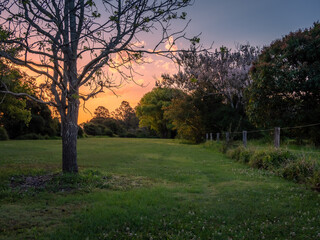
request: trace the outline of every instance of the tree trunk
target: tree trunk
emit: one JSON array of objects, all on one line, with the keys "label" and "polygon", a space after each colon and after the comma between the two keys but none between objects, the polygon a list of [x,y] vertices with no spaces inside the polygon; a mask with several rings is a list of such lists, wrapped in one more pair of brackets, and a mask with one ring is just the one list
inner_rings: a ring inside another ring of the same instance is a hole
[{"label": "tree trunk", "polygon": [[64,118],[62,118],[62,169],[64,173],[77,173],[78,171],[77,158],[77,146],[78,124],[77,126],[78,114],[79,106],[76,100],[75,102],[70,104],[70,101],[69,103],[69,107],[67,116]]}]

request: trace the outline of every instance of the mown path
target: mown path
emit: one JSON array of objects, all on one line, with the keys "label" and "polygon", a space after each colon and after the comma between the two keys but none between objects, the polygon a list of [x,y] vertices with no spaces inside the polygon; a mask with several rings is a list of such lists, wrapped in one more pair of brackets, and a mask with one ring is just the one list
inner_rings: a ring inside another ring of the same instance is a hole
[{"label": "mown path", "polygon": [[60,141],[56,140],[34,141],[12,141],[0,142],[0,174],[2,183],[0,190],[0,239],[175,239],[320,239],[320,194],[307,189],[302,185],[289,182],[264,171],[260,171],[234,162],[215,150],[207,147],[181,144],[172,140],[146,139],[91,138],[79,140],[78,150],[80,171],[94,170],[102,173],[109,184],[107,188],[91,188],[84,191],[32,192],[13,194],[4,185],[8,178],[18,175],[37,175],[59,171],[61,158]]}]

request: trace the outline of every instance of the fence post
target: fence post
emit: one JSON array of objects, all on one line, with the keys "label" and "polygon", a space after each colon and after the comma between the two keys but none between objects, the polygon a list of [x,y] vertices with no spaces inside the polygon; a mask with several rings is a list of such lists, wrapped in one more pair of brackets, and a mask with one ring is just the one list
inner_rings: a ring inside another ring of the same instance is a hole
[{"label": "fence post", "polygon": [[217,143],[219,143],[220,137],[220,133],[217,133]]},{"label": "fence post", "polygon": [[275,148],[279,148],[280,146],[280,127],[275,127],[274,134],[274,144]]},{"label": "fence post", "polygon": [[246,149],[247,146],[247,131],[243,131],[243,144]]},{"label": "fence post", "polygon": [[210,141],[213,141],[213,137],[211,132],[210,135]]},{"label": "fence post", "polygon": [[206,141],[208,141],[208,133],[206,133]]},{"label": "fence post", "polygon": [[226,141],[228,144],[229,140],[229,132],[226,132]]}]

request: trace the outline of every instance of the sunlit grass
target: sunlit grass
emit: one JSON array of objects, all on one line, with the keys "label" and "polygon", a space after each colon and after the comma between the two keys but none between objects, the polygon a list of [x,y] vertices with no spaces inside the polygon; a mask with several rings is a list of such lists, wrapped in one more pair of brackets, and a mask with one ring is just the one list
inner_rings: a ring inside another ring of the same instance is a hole
[{"label": "sunlit grass", "polygon": [[54,189],[50,188],[42,190],[31,189],[24,192],[18,192],[7,187],[12,176],[23,175],[29,176],[59,173],[61,164],[61,144],[59,140],[33,141],[14,141],[0,142],[0,174],[2,183],[0,204],[0,239],[176,239],[320,239],[320,195],[300,185],[281,179],[269,172],[249,168],[227,158],[216,150],[208,147],[180,144],[174,140],[145,139],[92,138],[79,140],[78,148],[80,173],[87,179],[90,172],[97,172],[100,177],[104,177],[101,184],[85,186],[78,190],[62,191],[61,187]]}]

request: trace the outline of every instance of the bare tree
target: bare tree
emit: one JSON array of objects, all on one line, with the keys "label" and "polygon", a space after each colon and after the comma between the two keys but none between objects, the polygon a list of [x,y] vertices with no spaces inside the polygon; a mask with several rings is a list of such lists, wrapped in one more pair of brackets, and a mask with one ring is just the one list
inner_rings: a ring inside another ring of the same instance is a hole
[{"label": "bare tree", "polygon": [[[13,63],[27,68],[35,73],[45,77],[38,86],[41,93],[39,98],[30,97],[39,102],[50,104],[56,108],[60,114],[62,126],[62,168],[64,172],[78,172],[77,159],[77,126],[80,101],[85,101],[106,90],[117,86],[108,69],[117,70],[122,79],[133,80],[134,64],[143,63],[144,54],[155,54],[170,57],[174,48],[167,50],[162,50],[162,45],[171,39],[172,47],[177,39],[185,38],[184,30],[171,32],[171,24],[173,19],[186,19],[186,14],[180,10],[192,4],[190,0],[96,0],[2,0],[0,4],[0,26],[0,56],[9,60]],[[161,31],[160,37],[151,50],[146,48],[140,40],[141,34],[152,33],[156,31]],[[19,50],[21,54],[16,56],[7,51],[8,48]],[[11,92],[7,89],[6,93],[19,96],[28,94]],[[45,90],[49,91],[49,95],[45,97]]]}]

